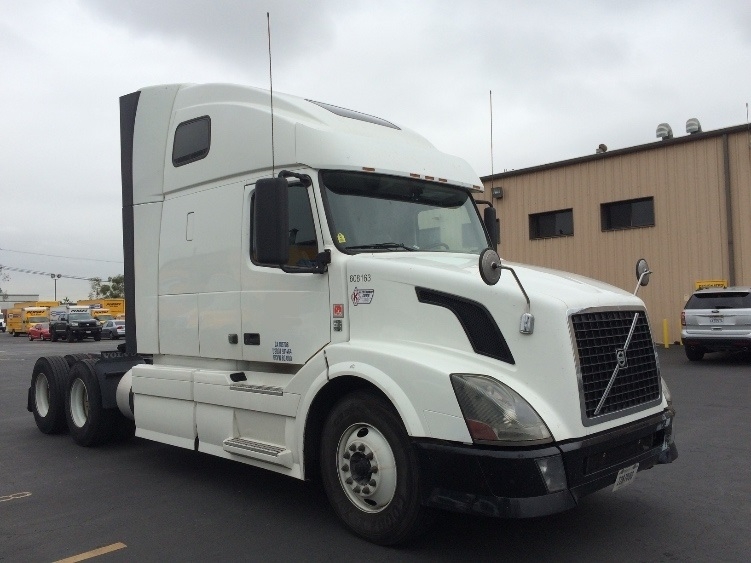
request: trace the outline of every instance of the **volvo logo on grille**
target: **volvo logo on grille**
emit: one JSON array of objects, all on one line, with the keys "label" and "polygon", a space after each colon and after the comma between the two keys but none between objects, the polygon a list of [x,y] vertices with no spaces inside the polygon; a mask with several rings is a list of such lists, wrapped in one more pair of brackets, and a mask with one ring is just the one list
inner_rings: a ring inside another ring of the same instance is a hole
[{"label": "volvo logo on grille", "polygon": [[618,367],[622,369],[627,367],[627,360],[626,351],[623,349],[619,349],[617,350],[616,351],[616,356]]}]

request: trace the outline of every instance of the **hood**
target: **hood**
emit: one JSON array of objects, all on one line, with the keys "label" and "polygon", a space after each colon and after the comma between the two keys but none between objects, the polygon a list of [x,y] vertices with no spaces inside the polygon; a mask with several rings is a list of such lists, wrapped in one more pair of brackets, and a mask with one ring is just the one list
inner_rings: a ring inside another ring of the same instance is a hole
[{"label": "hood", "polygon": [[[516,295],[523,300],[523,295],[510,271],[503,271],[499,282],[494,286],[488,286],[482,280],[479,273],[479,256],[448,253],[408,253],[384,252],[354,256],[349,263],[349,270],[372,270],[390,281],[405,283],[463,296],[482,301],[483,296],[491,297],[499,293]],[[643,302],[628,291],[594,279],[571,273],[517,263],[503,262],[504,266],[513,268],[529,297],[533,311],[538,300],[561,306],[570,311],[586,308],[608,306],[643,306]]]}]

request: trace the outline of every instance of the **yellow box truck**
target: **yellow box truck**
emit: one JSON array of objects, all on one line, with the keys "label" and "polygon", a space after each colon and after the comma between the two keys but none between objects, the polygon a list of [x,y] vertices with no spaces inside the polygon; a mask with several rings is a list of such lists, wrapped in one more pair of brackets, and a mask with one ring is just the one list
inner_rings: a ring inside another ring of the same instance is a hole
[{"label": "yellow box truck", "polygon": [[88,306],[91,308],[93,317],[99,316],[95,313],[97,309],[108,309],[108,314],[115,318],[119,315],[125,315],[125,299],[119,298],[97,298],[99,299],[79,300],[77,301],[77,305],[82,306]]},{"label": "yellow box truck", "polygon": [[8,325],[7,330],[12,336],[16,337],[20,334],[27,334],[29,327],[35,324],[49,321],[49,308],[45,307],[38,307],[16,307],[8,311]]}]

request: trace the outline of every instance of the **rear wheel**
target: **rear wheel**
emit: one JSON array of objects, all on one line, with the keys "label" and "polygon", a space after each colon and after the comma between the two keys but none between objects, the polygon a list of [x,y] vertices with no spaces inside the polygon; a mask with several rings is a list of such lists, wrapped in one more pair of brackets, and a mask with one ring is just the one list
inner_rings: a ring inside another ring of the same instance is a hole
[{"label": "rear wheel", "polygon": [[52,434],[61,432],[66,429],[65,409],[65,387],[68,376],[68,365],[62,357],[42,357],[37,360],[34,366],[31,382],[31,393],[30,404],[37,426],[43,433]]},{"label": "rear wheel", "polygon": [[703,359],[705,352],[703,348],[697,346],[685,345],[685,353],[687,357],[690,361],[699,361]]},{"label": "rear wheel", "polygon": [[65,406],[67,423],[71,435],[75,442],[83,446],[93,446],[101,444],[111,439],[116,425],[118,412],[114,409],[103,409],[102,404],[102,398],[98,380],[94,367],[96,360],[84,359],[75,363],[71,369],[67,384]]},{"label": "rear wheel", "polygon": [[369,541],[383,545],[393,545],[407,542],[426,529],[434,518],[434,512],[420,504],[421,486],[417,460],[400,417],[386,400],[372,393],[359,390],[342,399],[330,413],[323,432],[320,457],[322,481],[327,495],[338,516],[350,530]]}]

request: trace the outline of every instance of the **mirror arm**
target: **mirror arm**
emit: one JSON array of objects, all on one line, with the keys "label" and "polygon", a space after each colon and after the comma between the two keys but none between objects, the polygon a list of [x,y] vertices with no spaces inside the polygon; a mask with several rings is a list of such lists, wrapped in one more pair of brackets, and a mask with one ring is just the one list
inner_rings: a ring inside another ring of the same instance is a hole
[{"label": "mirror arm", "polygon": [[637,282],[636,288],[635,289],[633,293],[636,296],[640,286],[642,285],[642,281],[644,277],[649,275],[653,272],[651,270],[647,269],[646,271],[642,272]]}]

